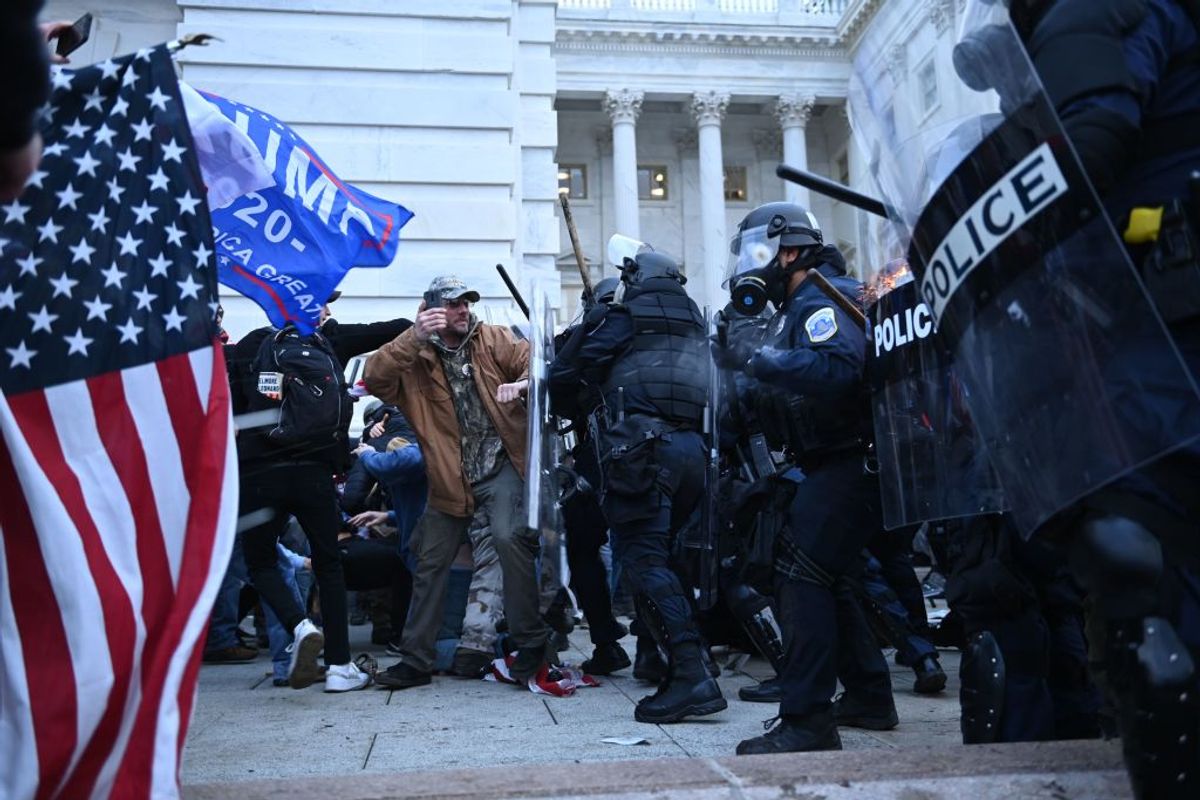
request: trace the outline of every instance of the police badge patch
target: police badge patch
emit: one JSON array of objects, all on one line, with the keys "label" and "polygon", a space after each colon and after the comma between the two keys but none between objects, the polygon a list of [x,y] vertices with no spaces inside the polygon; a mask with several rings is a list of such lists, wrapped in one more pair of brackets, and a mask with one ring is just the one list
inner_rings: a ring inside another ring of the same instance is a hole
[{"label": "police badge patch", "polygon": [[838,331],[835,312],[832,307],[824,307],[810,315],[803,325],[812,343],[818,343],[826,341],[834,336]]}]

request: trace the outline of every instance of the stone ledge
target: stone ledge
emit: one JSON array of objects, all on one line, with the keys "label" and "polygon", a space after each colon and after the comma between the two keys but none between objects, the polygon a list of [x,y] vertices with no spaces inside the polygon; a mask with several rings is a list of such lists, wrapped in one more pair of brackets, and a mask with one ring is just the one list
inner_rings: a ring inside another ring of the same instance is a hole
[{"label": "stone ledge", "polygon": [[576,764],[571,763],[479,769],[412,772],[194,785],[183,787],[185,800],[222,800],[233,797],[255,800],[298,800],[335,797],[339,800],[390,800],[404,798],[479,800],[486,798],[725,798],[805,798],[809,800],[862,797],[932,800],[968,796],[975,800],[1006,797],[1129,797],[1117,742],[1081,741],[902,749],[706,759],[670,759]]}]

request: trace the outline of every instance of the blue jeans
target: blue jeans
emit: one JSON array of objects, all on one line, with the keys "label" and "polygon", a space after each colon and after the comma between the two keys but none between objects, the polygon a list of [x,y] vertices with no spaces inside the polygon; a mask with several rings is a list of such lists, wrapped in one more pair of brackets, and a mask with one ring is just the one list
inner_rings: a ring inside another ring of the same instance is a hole
[{"label": "blue jeans", "polygon": [[[265,615],[268,639],[271,655],[274,678],[287,678],[291,654],[286,649],[293,639],[292,631],[287,630],[268,603],[261,603]],[[290,589],[297,604],[303,608],[304,604],[298,584],[296,571],[284,557],[280,554],[277,567],[286,585]]]},{"label": "blue jeans", "polygon": [[239,532],[235,538],[230,560],[214,603],[205,644],[205,653],[211,653],[237,646],[239,642],[236,633],[238,622],[240,591],[249,581],[242,548],[242,536]]}]

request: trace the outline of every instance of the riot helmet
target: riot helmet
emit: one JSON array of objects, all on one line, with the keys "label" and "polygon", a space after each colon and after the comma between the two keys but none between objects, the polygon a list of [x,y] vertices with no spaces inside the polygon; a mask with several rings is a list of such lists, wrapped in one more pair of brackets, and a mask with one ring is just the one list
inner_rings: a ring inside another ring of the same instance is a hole
[{"label": "riot helmet", "polygon": [[652,287],[653,283],[662,280],[669,280],[681,285],[686,284],[686,278],[680,270],[679,264],[670,256],[654,251],[652,247],[644,243],[616,233],[610,240],[608,247],[609,258],[621,271],[620,281],[614,293],[613,302],[620,302],[631,297],[635,293]]},{"label": "riot helmet", "polygon": [[594,302],[604,304],[611,303],[614,295],[620,283],[620,279],[616,277],[606,277],[597,283],[593,288],[593,294]]},{"label": "riot helmet", "polygon": [[[731,256],[726,277],[734,308],[740,313],[752,316],[761,313],[769,300],[779,307],[785,299],[787,280],[794,272],[814,266],[819,260],[823,245],[823,236],[815,216],[803,206],[786,202],[773,202],[756,207],[740,223],[730,245]],[[779,266],[778,253],[783,246],[800,248],[800,256],[785,269]]]}]

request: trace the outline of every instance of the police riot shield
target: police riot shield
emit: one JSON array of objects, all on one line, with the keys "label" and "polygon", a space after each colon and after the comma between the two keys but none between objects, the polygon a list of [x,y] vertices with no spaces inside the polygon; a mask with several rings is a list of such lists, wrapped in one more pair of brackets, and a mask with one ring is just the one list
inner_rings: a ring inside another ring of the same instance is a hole
[{"label": "police riot shield", "polygon": [[953,366],[953,357],[934,330],[933,320],[903,257],[885,262],[884,268],[868,279],[867,290],[869,328],[867,366],[880,477],[882,513],[885,527],[889,529],[922,522],[1006,511],[1005,496],[983,446],[966,402],[967,391]]},{"label": "police riot shield", "polygon": [[[701,610],[709,610],[719,599],[718,573],[719,569],[719,529],[723,517],[719,506],[720,484],[720,456],[719,411],[721,402],[720,371],[709,366],[708,397],[704,413],[703,428],[706,450],[704,493],[696,524],[685,531],[682,540],[685,549],[689,550],[694,571],[693,578],[697,606]],[[716,333],[716,319],[707,306],[704,311],[706,330],[710,336]]]},{"label": "police riot shield", "polygon": [[1004,4],[971,0],[958,23],[953,63],[936,73],[947,81],[940,94],[957,99],[921,116],[924,84],[892,63],[899,23],[886,9],[871,22],[855,59],[850,91],[851,123],[901,240],[919,294],[947,352],[952,354],[963,398],[1019,528],[1025,534],[1095,490],[1200,435],[1200,395],[1081,166],[1009,20]]},{"label": "police riot shield", "polygon": [[530,296],[529,342],[530,348],[527,399],[528,424],[526,463],[526,492],[525,503],[528,527],[539,534],[542,543],[543,569],[548,569],[560,583],[565,570],[565,550],[558,498],[559,493],[557,471],[560,459],[560,440],[556,418],[550,412],[548,370],[554,356],[554,334],[553,313],[543,284],[535,279]]}]

